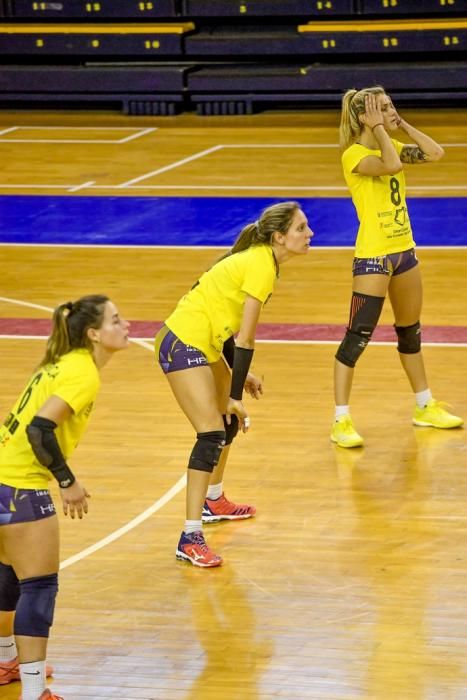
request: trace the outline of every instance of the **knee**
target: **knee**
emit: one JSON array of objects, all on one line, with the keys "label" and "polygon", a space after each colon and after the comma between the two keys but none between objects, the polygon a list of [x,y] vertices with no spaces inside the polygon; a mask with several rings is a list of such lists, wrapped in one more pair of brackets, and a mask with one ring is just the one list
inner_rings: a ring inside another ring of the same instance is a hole
[{"label": "knee", "polygon": [[398,345],[397,347],[400,354],[415,354],[421,351],[421,330],[420,323],[418,320],[416,323],[410,326],[404,327],[395,325],[395,328],[398,339]]},{"label": "knee", "polygon": [[18,579],[12,567],[4,564],[0,562],[0,611],[15,611],[20,594],[20,588]]},{"label": "knee", "polygon": [[236,436],[238,432],[239,427],[238,418],[234,413],[230,415],[231,420],[230,424],[227,423],[225,414],[223,417],[226,435],[225,444],[226,446],[231,444],[233,440]]},{"label": "knee", "polygon": [[368,344],[377,325],[384,303],[384,297],[378,297],[355,292],[352,296],[350,319],[346,334],[336,354],[336,359],[345,365],[353,368]]},{"label": "knee", "polygon": [[14,635],[37,637],[48,637],[50,628],[53,622],[56,595],[58,590],[58,574],[49,575],[20,580],[20,593],[14,623]]},{"label": "knee", "polygon": [[335,356],[340,362],[349,367],[353,368],[360,356],[362,354],[371,338],[372,332],[370,328],[367,334],[365,335],[347,330],[343,340],[340,345]]},{"label": "knee", "polygon": [[219,460],[222,450],[226,443],[226,431],[212,431],[197,434],[197,440],[192,451],[189,461],[188,467],[191,469],[212,473]]}]

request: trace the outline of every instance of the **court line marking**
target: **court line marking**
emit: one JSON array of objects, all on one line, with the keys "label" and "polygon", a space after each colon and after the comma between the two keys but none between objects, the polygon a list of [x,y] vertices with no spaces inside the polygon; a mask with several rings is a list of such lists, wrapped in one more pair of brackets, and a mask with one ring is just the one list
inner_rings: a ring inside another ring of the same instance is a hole
[{"label": "court line marking", "polygon": [[180,166],[203,157],[218,150],[222,149],[222,145],[217,145],[192,155],[168,165],[127,181],[116,186],[117,189],[122,189],[148,178],[176,168]]},{"label": "court line marking", "polygon": [[[83,559],[119,538],[146,520],[152,515],[158,511],[186,486],[186,472],[171,488],[149,507],[124,525],[103,538],[60,563],[60,570],[61,570]],[[0,301],[6,301],[17,305],[44,310],[52,313],[54,309],[42,305],[6,297],[0,297]],[[153,346],[143,340],[137,339],[131,340],[133,342],[153,352]]]},{"label": "court line marking", "polygon": [[4,139],[0,138],[0,143],[40,143],[61,144],[66,143],[71,144],[75,143],[112,144],[123,144],[141,137],[158,130],[158,127],[142,129],[141,127],[86,127],[64,126],[15,126],[0,132],[0,136],[9,132],[22,129],[47,130],[102,131],[107,131],[111,130],[120,131],[132,131],[136,132],[120,139],[62,139],[58,138],[46,139],[24,139],[10,138]]},{"label": "court line marking", "polygon": [[[39,243],[19,242],[0,242],[0,247],[40,247],[61,248],[110,249],[124,249],[137,250],[141,249],[194,250],[228,250],[232,247],[228,245],[148,245],[143,244],[139,245],[123,244],[95,244],[53,243],[43,242]],[[458,245],[454,244],[445,246],[417,245],[417,250],[433,250],[440,251],[467,250],[467,245]],[[356,245],[340,246],[323,246],[315,244],[311,247],[316,250],[332,251],[345,250],[354,250]]]},{"label": "court line marking", "polygon": [[10,133],[18,129],[18,127],[14,126],[12,127],[3,129],[0,131],[0,135],[7,134],[5,133]]},{"label": "court line marking", "polygon": [[[117,185],[89,185],[86,189],[95,190],[106,190],[110,191],[124,188],[128,190],[196,190],[223,191],[233,190],[256,191],[327,191],[348,191],[347,186],[307,186],[285,185],[196,185],[128,185],[124,183]],[[79,184],[1,184],[0,189],[31,189],[70,190],[76,187],[81,188]],[[406,186],[406,191],[467,191],[467,185],[412,185]],[[177,166],[177,163],[162,169],[134,179],[134,182]]]},{"label": "court line marking", "polygon": [[[308,143],[298,144],[277,143],[270,144],[247,143],[243,144],[221,144],[225,148],[322,148],[339,148],[341,144],[337,143],[307,144]],[[467,143],[459,142],[454,142],[450,143],[441,143],[441,147],[467,147]]]},{"label": "court line marking", "polygon": [[68,191],[71,193],[79,191],[96,183],[94,182],[96,181],[88,181],[88,182],[81,184],[83,185],[78,185],[71,188]]},{"label": "court line marking", "polygon": [[[256,339],[255,343],[259,344],[298,345],[329,345],[338,346],[339,340],[303,340],[281,339]],[[32,335],[0,334],[0,340],[47,340],[48,335]],[[462,342],[456,343],[423,341],[423,347],[437,348],[437,347],[460,348],[467,348],[467,342]],[[130,338],[131,342],[142,346],[153,352],[153,346],[148,344],[153,342],[155,338]],[[372,339],[371,346],[390,346],[395,347],[398,341],[380,341]]]}]

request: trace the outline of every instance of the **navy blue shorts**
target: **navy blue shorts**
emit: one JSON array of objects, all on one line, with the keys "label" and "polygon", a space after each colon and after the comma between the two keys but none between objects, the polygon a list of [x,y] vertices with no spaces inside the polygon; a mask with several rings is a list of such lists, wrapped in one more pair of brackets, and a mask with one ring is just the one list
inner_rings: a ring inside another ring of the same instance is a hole
[{"label": "navy blue shorts", "polygon": [[414,248],[405,251],[387,255],[368,258],[354,258],[352,270],[354,276],[370,274],[381,274],[389,276],[395,276],[403,273],[418,265],[418,261]]},{"label": "navy blue shorts", "polygon": [[21,489],[2,484],[0,484],[0,525],[4,525],[38,520],[49,517],[56,514],[55,506],[48,490],[25,489]]},{"label": "navy blue shorts", "polygon": [[162,369],[165,374],[190,368],[210,365],[204,354],[198,349],[184,343],[166,326],[164,325],[157,334],[155,340],[155,347],[156,357]]}]

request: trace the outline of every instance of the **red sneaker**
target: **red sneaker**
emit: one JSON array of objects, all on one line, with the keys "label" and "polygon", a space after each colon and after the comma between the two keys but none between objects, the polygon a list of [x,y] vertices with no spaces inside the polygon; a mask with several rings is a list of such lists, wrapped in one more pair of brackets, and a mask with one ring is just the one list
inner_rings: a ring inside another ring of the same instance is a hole
[{"label": "red sneaker", "polygon": [[182,532],[176,551],[176,558],[190,561],[193,565],[201,567],[215,567],[221,565],[223,561],[221,557],[213,553],[206,544],[202,531],[198,531],[188,534]]},{"label": "red sneaker", "polygon": [[[0,685],[5,685],[10,683],[14,681],[20,681],[19,660],[17,656],[12,661],[4,662],[6,661],[0,662]],[[50,665],[46,665],[46,676],[49,677],[53,675],[53,669]]]},{"label": "red sneaker", "polygon": [[203,507],[202,516],[202,522],[216,522],[222,520],[231,520],[244,519],[252,517],[256,514],[256,507],[249,505],[238,505],[227,500],[223,493],[221,497],[215,500],[206,499]]}]

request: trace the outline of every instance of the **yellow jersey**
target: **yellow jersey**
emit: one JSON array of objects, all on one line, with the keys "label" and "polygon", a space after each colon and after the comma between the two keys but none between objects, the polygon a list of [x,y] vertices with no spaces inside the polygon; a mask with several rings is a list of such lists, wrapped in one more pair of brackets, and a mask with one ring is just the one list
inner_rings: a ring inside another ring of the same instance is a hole
[{"label": "yellow jersey", "polygon": [[[381,256],[404,251],[415,246],[405,198],[405,178],[403,170],[395,175],[371,176],[362,175],[357,172],[352,172],[361,160],[370,155],[381,157],[381,151],[355,143],[345,150],[342,156],[342,162],[345,179],[350,191],[360,224],[356,241],[355,257],[366,258]],[[405,145],[401,142],[391,139],[399,155]]]},{"label": "yellow jersey", "polygon": [[254,297],[264,304],[272,294],[277,273],[272,247],[263,243],[225,257],[203,274],[196,284],[178,303],[174,311],[165,322],[169,329],[185,343],[199,349],[206,357],[209,363],[217,361],[221,354],[225,340],[237,333],[240,328],[245,300],[247,295]]},{"label": "yellow jersey", "polygon": [[35,489],[47,489],[49,480],[53,478],[51,472],[36,459],[26,433],[27,426],[49,397],[56,396],[64,400],[73,410],[72,416],[56,428],[55,433],[63,455],[68,459],[78,443],[87,425],[100,384],[100,378],[98,370],[89,351],[85,349],[75,349],[64,355],[54,364],[49,364],[39,368],[33,376],[0,429],[0,483],[18,488]]}]

